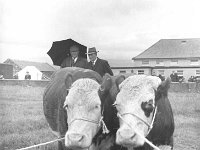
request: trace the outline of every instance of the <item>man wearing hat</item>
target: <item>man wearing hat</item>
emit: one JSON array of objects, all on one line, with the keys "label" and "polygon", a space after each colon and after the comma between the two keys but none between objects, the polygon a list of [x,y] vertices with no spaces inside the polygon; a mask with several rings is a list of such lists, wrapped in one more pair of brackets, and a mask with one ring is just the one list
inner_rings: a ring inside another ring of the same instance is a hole
[{"label": "man wearing hat", "polygon": [[25,77],[25,80],[31,80],[31,76],[27,70]]},{"label": "man wearing hat", "polygon": [[100,52],[98,51],[97,51],[95,47],[90,48],[88,49],[88,53],[87,53],[90,60],[89,65],[88,63],[88,68],[97,72],[103,77],[105,74],[106,73],[110,73],[108,74],[113,75],[113,73],[108,63],[108,61],[101,59],[97,57],[97,52]]},{"label": "man wearing hat", "polygon": [[69,56],[65,59],[63,61],[61,65],[61,68],[68,67],[77,67],[84,68],[88,68],[88,64],[87,59],[80,56],[79,55],[79,47],[75,45],[73,46],[71,46],[70,49],[70,56]]}]

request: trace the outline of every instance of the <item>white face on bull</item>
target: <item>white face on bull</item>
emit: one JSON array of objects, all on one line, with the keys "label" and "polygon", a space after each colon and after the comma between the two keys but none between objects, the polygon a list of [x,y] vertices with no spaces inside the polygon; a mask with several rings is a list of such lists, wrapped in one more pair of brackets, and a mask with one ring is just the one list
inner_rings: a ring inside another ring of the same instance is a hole
[{"label": "white face on bull", "polygon": [[120,126],[116,134],[116,143],[120,145],[122,145],[126,147],[138,147],[144,145],[144,139],[140,135],[144,137],[146,137],[149,131],[149,126],[152,122],[153,114],[155,106],[155,89],[156,91],[159,85],[160,85],[161,81],[158,77],[152,76],[138,75],[134,75],[136,76],[130,76],[119,85],[120,92],[117,94],[115,105],[119,114]]},{"label": "white face on bull", "polygon": [[100,85],[95,81],[91,79],[78,79],[73,83],[71,87],[64,103],[64,106],[67,111],[68,121],[67,119],[68,125],[68,131],[66,132],[65,139],[65,146],[70,148],[73,149],[86,149],[91,145],[93,137],[94,137],[100,128],[99,121],[100,123],[101,115],[101,101],[98,92]]}]

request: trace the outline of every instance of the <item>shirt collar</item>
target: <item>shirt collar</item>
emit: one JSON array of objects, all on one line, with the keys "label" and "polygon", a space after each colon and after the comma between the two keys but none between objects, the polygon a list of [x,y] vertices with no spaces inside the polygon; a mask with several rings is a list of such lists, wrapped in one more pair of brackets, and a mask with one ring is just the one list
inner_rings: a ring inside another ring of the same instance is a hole
[{"label": "shirt collar", "polygon": [[92,62],[94,66],[97,60],[97,57],[93,62],[92,60]]},{"label": "shirt collar", "polygon": [[74,61],[75,63],[77,61],[78,57],[74,58],[72,58]]}]

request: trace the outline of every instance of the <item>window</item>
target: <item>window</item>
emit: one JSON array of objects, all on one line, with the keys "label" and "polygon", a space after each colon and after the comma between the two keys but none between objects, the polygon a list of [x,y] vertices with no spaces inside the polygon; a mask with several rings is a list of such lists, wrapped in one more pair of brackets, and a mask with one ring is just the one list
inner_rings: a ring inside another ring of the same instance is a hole
[{"label": "window", "polygon": [[122,73],[126,73],[126,70],[121,70],[118,72]]},{"label": "window", "polygon": [[156,65],[158,65],[163,66],[164,64],[163,60],[156,60]]},{"label": "window", "polygon": [[194,60],[190,60],[190,64],[193,65],[199,65],[198,60],[199,59],[192,59]]},{"label": "window", "polygon": [[200,76],[200,70],[196,70],[196,76]]},{"label": "window", "polygon": [[174,65],[178,65],[178,60],[176,59],[172,59],[171,62],[172,67]]},{"label": "window", "polygon": [[138,75],[144,74],[144,70],[138,70]]},{"label": "window", "polygon": [[142,60],[142,65],[148,65],[149,64],[149,60]]},{"label": "window", "polygon": [[163,77],[164,75],[164,70],[158,70],[158,74],[162,75]]},{"label": "window", "polygon": [[183,76],[183,70],[177,70],[177,75],[179,76]]}]

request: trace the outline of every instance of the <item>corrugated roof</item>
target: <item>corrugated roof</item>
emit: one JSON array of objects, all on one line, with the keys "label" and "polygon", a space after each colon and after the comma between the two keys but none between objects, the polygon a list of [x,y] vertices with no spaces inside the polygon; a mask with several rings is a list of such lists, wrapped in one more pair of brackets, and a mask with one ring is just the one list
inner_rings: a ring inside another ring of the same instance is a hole
[{"label": "corrugated roof", "polygon": [[200,38],[193,38],[189,39],[162,39],[150,47],[146,50],[135,57],[134,56],[133,60],[135,59],[154,58],[195,58],[200,57]]},{"label": "corrugated roof", "polygon": [[9,59],[12,61],[21,68],[23,69],[24,68],[27,66],[35,66],[38,70],[43,71],[55,71],[56,69],[47,63],[35,62],[21,60]]}]

